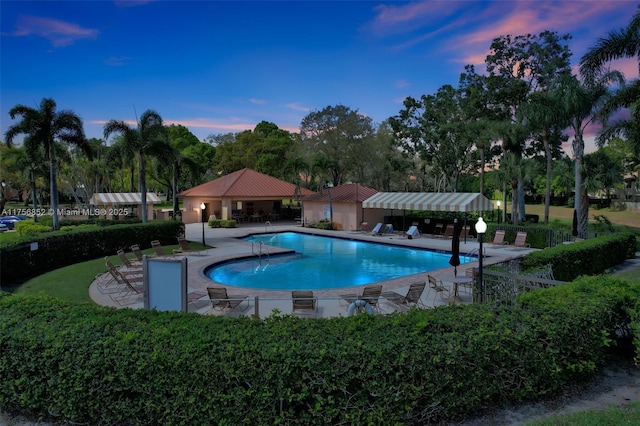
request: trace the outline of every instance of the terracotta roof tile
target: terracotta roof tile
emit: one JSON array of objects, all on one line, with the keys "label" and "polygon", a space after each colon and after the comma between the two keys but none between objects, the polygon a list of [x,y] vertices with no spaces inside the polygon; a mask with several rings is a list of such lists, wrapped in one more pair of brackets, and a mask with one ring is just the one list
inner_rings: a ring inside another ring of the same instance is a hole
[{"label": "terracotta roof tile", "polygon": [[[233,197],[237,198],[241,197],[252,198],[293,198],[296,190],[296,185],[281,180],[253,170],[245,168],[184,191],[178,194],[179,197]],[[301,192],[303,196],[313,194],[313,191],[301,187]]]},{"label": "terracotta roof tile", "polygon": [[[332,202],[361,202],[379,192],[377,190],[357,184],[346,184],[331,188],[331,198]],[[328,190],[325,189],[320,192],[304,197],[304,201],[329,201],[329,195]]]}]

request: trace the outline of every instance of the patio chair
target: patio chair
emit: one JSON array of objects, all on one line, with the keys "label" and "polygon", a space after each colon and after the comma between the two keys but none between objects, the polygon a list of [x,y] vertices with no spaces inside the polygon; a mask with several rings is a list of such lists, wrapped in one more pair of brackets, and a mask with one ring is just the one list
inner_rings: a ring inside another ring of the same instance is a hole
[{"label": "patio chair", "polygon": [[383,224],[384,223],[377,223],[373,229],[371,230],[371,234],[374,235],[380,235],[382,231],[381,232]]},{"label": "patio chair", "polygon": [[202,254],[202,250],[194,249],[190,248],[187,240],[183,237],[177,237],[178,242],[179,244],[179,248],[173,249],[173,254],[195,254],[200,255]]},{"label": "patio chair", "polygon": [[454,226],[453,224],[449,224],[446,228],[444,233],[439,237],[443,238],[453,238]]},{"label": "patio chair", "polygon": [[[353,294],[349,294],[341,295],[340,298],[345,300],[349,305],[349,312],[351,312],[357,308],[366,308],[367,303],[374,310],[380,311],[379,303],[379,298],[382,292],[382,285],[368,285],[370,286],[365,286],[361,295]],[[365,302],[364,306],[356,306],[360,304],[355,302],[361,300]]]},{"label": "patio chair", "polygon": [[[121,305],[131,304],[136,302],[139,296],[143,295],[142,280],[142,276],[133,280],[130,279],[114,267],[109,267],[109,272],[118,284],[121,290],[118,295],[110,295],[111,299],[118,304]],[[132,301],[131,296],[137,296]]]},{"label": "patio chair", "polygon": [[154,250],[156,256],[163,257],[161,256],[165,256],[169,255],[167,254],[159,241],[160,240],[153,240],[152,242],[151,240],[151,245]]},{"label": "patio chair", "polygon": [[[426,296],[428,297],[433,290],[434,294],[433,302],[435,305],[435,301],[438,295],[444,300],[448,298],[449,290],[442,283],[442,281],[438,280],[434,277],[432,275],[428,275],[429,289],[429,294]],[[444,293],[447,293],[447,297],[445,297]]]},{"label": "patio chair", "polygon": [[530,244],[526,243],[527,233],[525,232],[518,232],[516,236],[516,238],[513,244],[514,247],[530,247]]},{"label": "patio chair", "polygon": [[249,307],[249,297],[245,295],[228,295],[226,287],[207,287],[207,291],[211,304],[211,311],[216,310],[226,313],[227,311],[232,310],[239,306],[244,302],[247,302],[246,307],[240,309],[243,311]]},{"label": "patio chair", "polygon": [[312,291],[292,291],[292,314],[297,315],[311,316],[315,319],[317,316],[317,298],[314,297]]},{"label": "patio chair", "polygon": [[105,264],[109,270],[114,270],[121,274],[129,279],[137,280],[139,276],[140,282],[142,279],[142,269],[130,269],[124,266],[120,267],[116,267],[111,261],[108,256],[105,256]]},{"label": "patio chair", "polygon": [[504,241],[505,233],[505,231],[503,230],[497,230],[495,233],[494,240],[493,238],[492,244],[499,245],[503,245],[508,244],[508,243]]},{"label": "patio chair", "polygon": [[411,284],[408,291],[406,295],[402,295],[396,292],[391,291],[382,293],[382,297],[386,298],[388,300],[392,303],[402,308],[408,308],[415,306],[426,307],[421,300],[422,295],[427,284],[423,281],[421,282],[416,282]]},{"label": "patio chair", "polygon": [[393,233],[393,225],[391,224],[387,224],[384,226],[384,230],[383,233],[385,234],[389,234]]},{"label": "patio chair", "polygon": [[466,226],[462,228],[460,236],[460,239],[474,238],[474,237],[471,233],[471,228],[470,226]]},{"label": "patio chair", "polygon": [[[140,248],[138,244],[135,244],[130,247],[137,261],[142,262],[143,260],[143,255],[144,255]],[[150,255],[146,255],[149,257],[153,257],[154,255],[152,254]]]},{"label": "patio chair", "polygon": [[140,266],[140,262],[137,260],[133,261],[128,258],[125,253],[124,250],[120,249],[116,252],[119,258],[122,263],[122,265],[129,269],[133,269]]}]

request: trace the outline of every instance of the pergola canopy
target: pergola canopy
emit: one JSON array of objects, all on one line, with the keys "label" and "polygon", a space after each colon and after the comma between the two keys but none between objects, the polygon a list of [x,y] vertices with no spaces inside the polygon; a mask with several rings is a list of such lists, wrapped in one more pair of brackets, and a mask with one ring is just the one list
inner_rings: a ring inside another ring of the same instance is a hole
[{"label": "pergola canopy", "polygon": [[367,208],[409,210],[462,212],[483,211],[489,211],[493,210],[493,203],[486,197],[479,193],[442,193],[406,192],[380,192],[363,201],[362,207]]}]

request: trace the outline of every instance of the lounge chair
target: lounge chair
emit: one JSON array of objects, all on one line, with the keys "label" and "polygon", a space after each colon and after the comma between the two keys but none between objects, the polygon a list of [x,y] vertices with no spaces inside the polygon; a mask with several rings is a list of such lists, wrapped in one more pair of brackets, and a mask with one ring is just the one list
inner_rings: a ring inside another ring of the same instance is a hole
[{"label": "lounge chair", "polygon": [[393,291],[387,292],[382,293],[382,297],[386,298],[392,303],[402,308],[409,308],[413,306],[417,306],[426,307],[421,301],[421,297],[423,293],[426,286],[426,284],[423,280],[422,282],[416,282],[411,284],[408,291],[406,295],[402,295]]},{"label": "lounge chair", "polygon": [[[135,303],[140,295],[143,293],[142,282],[142,276],[133,280],[130,279],[114,267],[109,267],[109,272],[117,283],[120,289],[119,295],[110,295],[111,299],[119,305],[123,305]],[[132,295],[137,297],[135,299],[131,300]]]},{"label": "lounge chair", "polygon": [[444,296],[445,291],[449,295],[449,290],[441,283],[443,282],[438,280],[434,277],[428,274],[429,290],[429,294],[432,290],[434,292],[434,296],[433,300],[434,304],[437,296],[439,294],[443,300],[449,298],[447,297]]},{"label": "lounge chair", "polygon": [[439,237],[444,238],[453,238],[454,226],[453,224],[449,224],[446,228],[444,233],[441,235],[439,235]]},{"label": "lounge chair", "polygon": [[[130,247],[135,256],[137,261],[142,262],[143,260],[143,255],[144,255],[140,248],[138,244],[135,244]],[[146,255],[149,257],[153,257],[153,255]]]},{"label": "lounge chair", "polygon": [[311,316],[315,318],[317,317],[317,298],[315,298],[312,291],[292,291],[292,314],[297,315]]},{"label": "lounge chair", "polygon": [[419,232],[417,227],[418,226],[414,225],[410,227],[403,236],[408,238],[411,239],[419,236]]},{"label": "lounge chair", "polygon": [[125,253],[124,250],[120,249],[116,252],[119,258],[122,263],[122,265],[129,269],[133,269],[137,267],[141,264],[137,260],[133,261],[128,258]]},{"label": "lounge chair", "polygon": [[390,234],[393,233],[393,225],[391,224],[386,224],[382,233],[386,234]]},{"label": "lounge chair", "polygon": [[241,307],[242,311],[246,310],[249,306],[249,297],[245,295],[228,295],[226,287],[207,287],[207,291],[211,304],[211,310],[218,310],[224,313],[230,310],[232,310],[239,306],[244,302],[247,302],[245,309]]},{"label": "lounge chair", "polygon": [[[382,292],[382,285],[368,285],[370,286],[365,286],[361,295],[353,294],[349,294],[341,295],[340,298],[345,300],[349,305],[349,309],[350,313],[354,308],[366,308],[367,303],[372,308],[379,311],[379,298]],[[364,306],[355,306],[359,304],[355,302],[361,300],[365,302]]]},{"label": "lounge chair", "polygon": [[518,232],[516,236],[516,238],[513,244],[514,247],[530,247],[530,244],[526,243],[527,233],[525,232]]},{"label": "lounge chair", "polygon": [[371,234],[374,235],[380,235],[382,229],[383,223],[377,223],[373,229],[371,230]]},{"label": "lounge chair", "polygon": [[503,230],[497,230],[493,239],[492,244],[499,245],[503,245],[508,244],[508,243],[504,241],[505,233],[505,231]]},{"label": "lounge chair", "polygon": [[129,279],[137,280],[142,281],[142,270],[138,268],[138,269],[134,268],[130,269],[124,266],[120,267],[116,267],[111,261],[108,256],[105,256],[105,264],[109,270],[114,270],[121,274]]},{"label": "lounge chair", "polygon": [[460,239],[474,238],[474,237],[471,233],[470,225],[462,228],[460,236]]},{"label": "lounge chair", "polygon": [[177,237],[177,238],[179,244],[179,248],[175,249],[172,250],[173,254],[198,254],[198,255],[202,254],[202,250],[192,249],[189,245],[187,240],[183,237]]},{"label": "lounge chair", "polygon": [[165,256],[169,255],[167,254],[159,241],[160,240],[153,240],[152,242],[151,240],[151,245],[154,250],[156,256]]}]

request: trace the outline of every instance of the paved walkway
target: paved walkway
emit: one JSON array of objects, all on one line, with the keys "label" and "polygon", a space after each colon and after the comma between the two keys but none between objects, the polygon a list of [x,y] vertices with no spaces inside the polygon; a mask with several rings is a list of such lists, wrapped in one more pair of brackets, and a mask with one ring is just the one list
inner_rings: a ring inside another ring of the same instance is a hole
[{"label": "paved walkway", "polygon": [[[449,252],[451,248],[451,240],[426,236],[410,239],[395,234],[376,236],[366,233],[343,231],[327,231],[301,227],[292,222],[274,222],[271,226],[260,223],[241,224],[236,228],[226,229],[205,227],[204,236],[207,245],[214,247],[201,254],[188,255],[188,293],[204,296],[189,304],[188,311],[219,315],[220,311],[211,311],[205,289],[210,286],[225,286],[214,282],[204,275],[204,269],[211,264],[231,259],[252,256],[252,244],[238,239],[256,233],[293,231],[412,247],[426,248]],[[292,312],[291,291],[272,291],[228,286],[229,294],[249,296],[248,307],[244,308],[244,304],[226,315],[256,315],[263,318],[272,314],[274,308],[284,315]],[[314,296],[318,298],[318,317],[347,316],[348,304],[338,296],[352,293],[361,294],[364,286],[337,289],[314,291]],[[429,274],[438,278],[452,274],[454,268],[450,267],[427,273],[422,273],[382,282],[383,292],[394,291],[400,294],[406,294],[410,284],[419,281],[425,282]],[[484,244],[485,254],[484,265],[495,263],[525,255],[530,249]],[[113,300],[111,290],[103,288],[96,279],[90,287],[90,296],[98,304],[107,306],[122,307]],[[429,289],[428,285],[420,300],[427,306],[435,306],[450,303],[445,299]],[[186,236],[188,240],[201,242],[203,238],[202,224],[186,224]],[[479,242],[475,239],[461,240],[460,248],[461,256],[479,248]],[[382,313],[395,311],[399,307],[381,297],[380,306]],[[478,266],[478,261],[460,265],[458,273],[463,275],[466,269]],[[125,306],[132,308],[143,308],[143,300],[140,295],[134,302]],[[461,303],[471,303],[471,295],[461,292]],[[269,249],[272,254],[284,250],[273,247]],[[452,284],[442,281],[447,290],[452,290]]]}]

